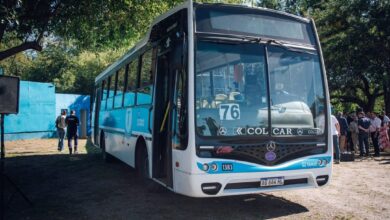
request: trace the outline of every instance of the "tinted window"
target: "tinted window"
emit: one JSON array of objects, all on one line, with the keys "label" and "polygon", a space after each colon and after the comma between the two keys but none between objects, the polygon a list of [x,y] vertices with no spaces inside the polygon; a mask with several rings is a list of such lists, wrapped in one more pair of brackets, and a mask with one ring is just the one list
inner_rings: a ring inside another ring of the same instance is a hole
[{"label": "tinted window", "polygon": [[141,73],[140,78],[141,78],[140,83],[141,83],[140,87],[148,86],[152,84],[153,84],[152,65],[152,50],[148,50],[150,51],[145,52],[143,56],[142,57]]},{"label": "tinted window", "polygon": [[232,34],[237,34],[255,36],[261,36],[285,40],[314,45],[314,35],[310,23],[302,21],[298,19],[284,15],[276,14],[271,12],[267,12],[256,9],[250,9],[231,7],[220,7],[216,8],[210,7],[199,7],[196,11],[197,32],[212,32]]},{"label": "tinted window", "polygon": [[138,59],[135,59],[128,64],[127,79],[126,91],[124,99],[124,106],[130,106],[134,105],[135,101],[135,92],[137,85],[137,79],[138,63]]},{"label": "tinted window", "polygon": [[117,80],[116,95],[114,101],[114,106],[115,108],[119,108],[122,107],[123,96],[123,92],[125,85],[125,67],[122,67],[117,73]]},{"label": "tinted window", "polygon": [[143,54],[140,75],[140,89],[138,90],[137,99],[137,104],[150,104],[152,100],[153,82],[153,72],[152,68],[154,63],[152,58],[153,53],[152,50],[149,50]]}]

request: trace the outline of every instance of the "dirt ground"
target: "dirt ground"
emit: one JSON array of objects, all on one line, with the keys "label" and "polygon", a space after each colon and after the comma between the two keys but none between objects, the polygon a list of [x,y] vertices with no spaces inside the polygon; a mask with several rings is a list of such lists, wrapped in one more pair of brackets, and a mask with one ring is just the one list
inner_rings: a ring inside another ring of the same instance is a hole
[{"label": "dirt ground", "polygon": [[6,219],[390,219],[390,155],[353,162],[346,162],[334,166],[333,178],[330,185],[319,189],[299,190],[243,196],[201,199],[191,198],[175,194],[166,190],[159,192],[148,192],[145,187],[136,180],[135,171],[120,162],[107,164],[103,162],[97,149],[86,145],[86,140],[80,141],[80,146],[87,146],[81,148],[79,154],[75,156],[69,156],[66,151],[60,152],[56,151],[56,140],[37,140],[6,142],[6,173],[27,196],[32,201],[33,206],[28,205],[9,183],[6,186],[7,209],[5,215]]}]

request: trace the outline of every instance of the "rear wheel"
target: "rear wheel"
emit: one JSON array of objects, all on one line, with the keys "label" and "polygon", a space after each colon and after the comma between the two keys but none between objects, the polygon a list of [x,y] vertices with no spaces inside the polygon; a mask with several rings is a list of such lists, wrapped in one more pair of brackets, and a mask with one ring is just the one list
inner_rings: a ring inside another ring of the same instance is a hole
[{"label": "rear wheel", "polygon": [[109,163],[114,161],[114,157],[108,153],[106,151],[106,146],[105,142],[104,133],[102,133],[100,143],[101,147],[102,157],[105,162]]}]

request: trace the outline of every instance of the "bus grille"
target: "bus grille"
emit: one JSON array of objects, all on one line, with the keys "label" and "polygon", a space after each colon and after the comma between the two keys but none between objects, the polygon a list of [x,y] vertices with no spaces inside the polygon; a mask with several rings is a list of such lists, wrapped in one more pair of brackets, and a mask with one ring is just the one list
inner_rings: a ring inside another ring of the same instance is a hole
[{"label": "bus grille", "polygon": [[304,143],[294,144],[276,143],[275,148],[273,151],[277,157],[271,160],[266,158],[266,153],[270,152],[267,148],[267,142],[262,144],[250,145],[232,145],[233,150],[231,152],[223,154],[218,154],[218,150],[215,150],[210,157],[217,158],[232,159],[250,162],[262,165],[268,166],[272,166],[280,164],[284,162],[306,156],[325,153],[327,150],[327,146],[319,146],[315,143]]}]

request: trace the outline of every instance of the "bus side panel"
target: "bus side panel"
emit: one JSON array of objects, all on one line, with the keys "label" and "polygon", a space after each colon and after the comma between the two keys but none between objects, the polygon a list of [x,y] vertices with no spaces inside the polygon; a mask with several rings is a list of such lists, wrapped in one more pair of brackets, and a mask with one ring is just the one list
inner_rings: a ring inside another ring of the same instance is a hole
[{"label": "bus side panel", "polygon": [[131,154],[129,148],[126,144],[126,135],[125,131],[126,128],[125,123],[126,113],[126,109],[116,109],[114,110],[106,111],[102,118],[101,127],[105,133],[105,138],[106,152],[114,156],[127,164],[132,165],[131,160]]}]

